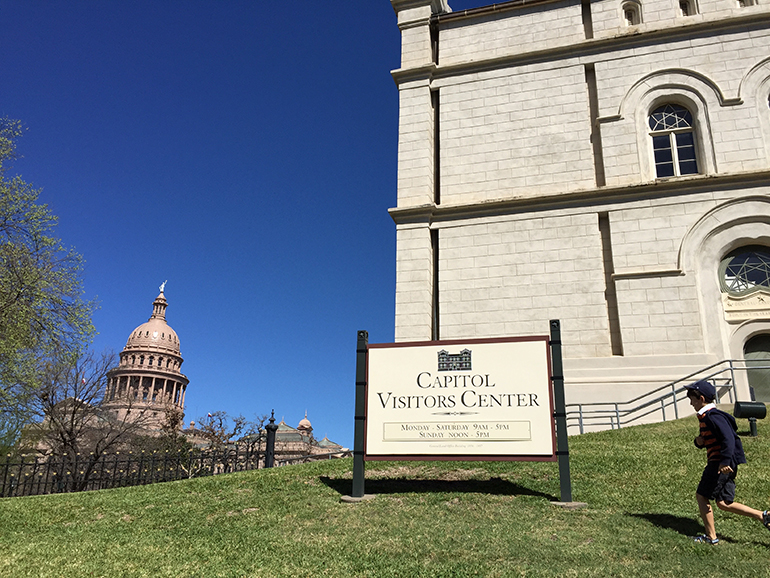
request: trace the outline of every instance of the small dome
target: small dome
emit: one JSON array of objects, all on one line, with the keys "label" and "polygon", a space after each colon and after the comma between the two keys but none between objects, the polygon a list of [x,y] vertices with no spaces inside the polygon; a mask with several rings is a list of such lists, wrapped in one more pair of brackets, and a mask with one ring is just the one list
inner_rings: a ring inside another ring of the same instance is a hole
[{"label": "small dome", "polygon": [[307,413],[305,413],[305,417],[300,421],[297,427],[297,429],[302,430],[312,430],[312,426],[310,421],[307,418]]}]

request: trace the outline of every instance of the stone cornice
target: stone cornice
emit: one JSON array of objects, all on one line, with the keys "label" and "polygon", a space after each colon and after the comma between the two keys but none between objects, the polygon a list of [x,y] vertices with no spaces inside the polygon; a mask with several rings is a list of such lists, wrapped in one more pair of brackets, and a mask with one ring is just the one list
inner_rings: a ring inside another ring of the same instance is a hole
[{"label": "stone cornice", "polygon": [[[633,48],[650,44],[660,43],[666,40],[689,39],[699,34],[712,35],[717,31],[723,32],[755,25],[759,27],[765,26],[770,19],[770,12],[757,12],[746,15],[676,25],[642,32],[634,32],[605,38],[587,39],[580,42],[534,51],[447,65],[435,65],[429,76],[431,81],[498,69],[547,62],[570,59],[583,59],[589,62],[594,55]],[[391,72],[397,84],[425,74],[429,66],[421,66],[417,68],[398,69]],[[555,0],[536,0],[540,2],[549,3]],[[526,5],[533,4],[531,0]]]},{"label": "stone cornice", "polygon": [[395,82],[399,86],[404,83],[418,81],[424,81],[429,82],[431,78],[435,75],[437,67],[434,63],[429,63],[419,67],[393,70],[391,73]]},{"label": "stone cornice", "polygon": [[729,189],[744,188],[755,186],[767,186],[770,182],[770,170],[745,173],[734,173],[722,175],[701,175],[675,178],[627,186],[593,188],[570,192],[551,192],[536,195],[521,195],[505,199],[446,205],[426,204],[412,207],[392,208],[388,211],[391,217],[397,225],[413,223],[441,223],[477,217],[500,216],[535,210],[544,210],[597,205],[608,205],[635,200],[643,200]]},{"label": "stone cornice", "polygon": [[108,371],[108,377],[136,376],[137,377],[158,377],[164,379],[171,379],[175,381],[183,382],[185,384],[189,383],[189,379],[185,375],[180,372],[161,370],[152,370],[148,368],[143,369],[136,367],[118,367]]},{"label": "stone cornice", "polygon": [[655,278],[666,277],[675,277],[684,275],[683,271],[679,269],[652,269],[648,270],[620,270],[612,274],[611,276],[613,280],[630,279]]},{"label": "stone cornice", "polygon": [[501,12],[513,10],[517,8],[563,0],[510,0],[476,8],[443,13],[434,15],[433,19],[438,22],[454,21],[486,15]]}]

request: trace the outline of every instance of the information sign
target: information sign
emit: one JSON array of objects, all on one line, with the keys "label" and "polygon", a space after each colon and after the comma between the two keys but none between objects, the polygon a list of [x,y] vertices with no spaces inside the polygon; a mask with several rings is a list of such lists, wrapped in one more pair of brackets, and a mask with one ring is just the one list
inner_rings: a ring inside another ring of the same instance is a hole
[{"label": "information sign", "polygon": [[548,337],[526,337],[521,338],[466,340],[415,343],[369,344],[367,353],[365,456],[367,460],[402,459],[555,460],[555,437]]}]

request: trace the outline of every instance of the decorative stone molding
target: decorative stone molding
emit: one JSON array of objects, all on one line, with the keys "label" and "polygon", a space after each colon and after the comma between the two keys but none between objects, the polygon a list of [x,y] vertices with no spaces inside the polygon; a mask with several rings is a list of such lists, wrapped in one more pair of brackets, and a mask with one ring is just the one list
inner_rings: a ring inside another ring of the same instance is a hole
[{"label": "decorative stone molding", "polygon": [[722,293],[722,302],[725,320],[731,323],[737,323],[749,320],[770,318],[770,292],[759,290],[748,295],[742,296],[734,296],[727,293]]}]

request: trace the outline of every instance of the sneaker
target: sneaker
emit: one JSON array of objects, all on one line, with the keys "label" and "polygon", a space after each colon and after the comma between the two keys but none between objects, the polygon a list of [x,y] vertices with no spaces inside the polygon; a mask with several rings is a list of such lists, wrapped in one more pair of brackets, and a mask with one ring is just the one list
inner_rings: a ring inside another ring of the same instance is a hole
[{"label": "sneaker", "polygon": [[700,543],[713,545],[717,545],[719,542],[719,538],[711,539],[707,536],[703,534],[696,535],[690,538],[696,543]]},{"label": "sneaker", "polygon": [[766,509],[763,513],[762,518],[762,522],[765,527],[769,530],[770,530],[770,511]]}]

